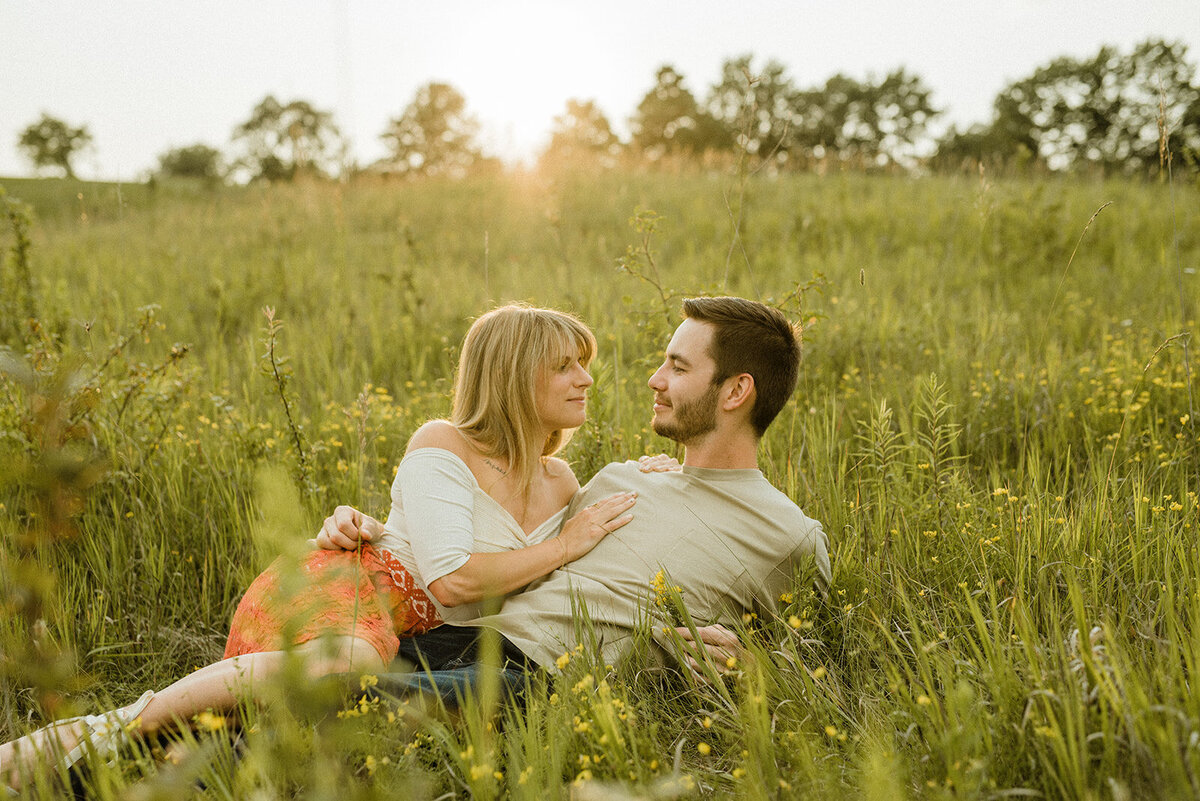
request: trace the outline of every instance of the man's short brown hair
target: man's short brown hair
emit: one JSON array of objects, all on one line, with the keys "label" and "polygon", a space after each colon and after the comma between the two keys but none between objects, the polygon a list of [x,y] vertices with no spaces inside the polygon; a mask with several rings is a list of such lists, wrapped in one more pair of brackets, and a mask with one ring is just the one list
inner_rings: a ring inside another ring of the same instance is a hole
[{"label": "man's short brown hair", "polygon": [[737,297],[702,297],[683,300],[683,313],[688,318],[711,324],[715,328],[710,353],[716,364],[714,383],[720,383],[732,376],[747,373],[753,377],[756,392],[756,401],[749,418],[760,438],[794,391],[798,378],[800,349],[795,329],[782,312],[764,304]]}]

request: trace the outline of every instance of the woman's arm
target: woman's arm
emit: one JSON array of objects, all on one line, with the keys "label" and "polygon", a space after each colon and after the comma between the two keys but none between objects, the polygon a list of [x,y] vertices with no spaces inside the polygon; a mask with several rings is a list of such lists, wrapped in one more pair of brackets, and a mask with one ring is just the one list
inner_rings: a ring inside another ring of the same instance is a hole
[{"label": "woman's arm", "polygon": [[[409,539],[418,570],[434,599],[447,608],[508,594],[588,552],[604,535],[629,521],[622,518],[633,503],[632,495],[604,500],[611,502],[582,512],[565,525],[558,539],[508,551],[481,553],[475,549],[474,493],[478,482],[467,466],[473,456],[460,432],[444,421],[432,421],[415,432],[408,445],[409,457],[426,449],[423,468],[406,459],[397,473],[396,484],[403,499]],[[578,483],[566,463],[551,458],[546,464],[554,492],[564,506],[578,488]],[[459,458],[450,460],[440,455],[447,451]]]},{"label": "woman's arm", "polygon": [[[445,421],[430,421],[411,437],[406,456],[397,471],[393,492],[403,506],[407,536],[420,577],[436,600],[447,608],[511,593],[590,551],[604,536],[629,522],[635,493],[619,493],[582,510],[566,523],[558,537],[536,545],[493,553],[475,553],[473,507],[476,482],[464,460],[468,457],[463,437]],[[383,534],[383,524],[351,507],[338,507],[319,533],[316,544],[329,549],[355,549],[359,542],[375,541]],[[579,485],[566,464],[554,459],[547,462],[564,505]]]},{"label": "woman's arm", "polygon": [[582,510],[565,523],[559,536],[538,544],[514,550],[494,553],[472,553],[464,564],[455,570],[431,582],[427,586],[439,603],[448,608],[508,594],[586,554],[603,538],[634,518],[628,511],[636,500],[635,492],[616,493]]},{"label": "woman's arm", "polygon": [[[462,566],[427,585],[442,606],[450,607],[510,593],[586,554],[605,536],[633,520],[628,511],[637,499],[635,493],[618,493],[582,510],[565,524],[559,536],[532,546],[494,553],[472,553]],[[339,506],[325,521],[314,541],[319,548],[333,550],[355,550],[361,542],[369,542],[383,532],[385,526],[380,521],[350,506]]]}]

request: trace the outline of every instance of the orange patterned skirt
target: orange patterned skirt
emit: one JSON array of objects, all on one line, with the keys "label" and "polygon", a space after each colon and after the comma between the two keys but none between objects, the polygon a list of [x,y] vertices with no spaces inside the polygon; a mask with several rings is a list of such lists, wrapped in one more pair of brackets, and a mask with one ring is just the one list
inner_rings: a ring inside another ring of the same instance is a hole
[{"label": "orange patterned skirt", "polygon": [[298,645],[328,634],[356,637],[370,642],[386,665],[396,657],[400,639],[426,632],[442,622],[430,597],[418,586],[410,573],[390,552],[364,544],[360,551],[315,550],[294,567],[283,557],[276,559],[251,585],[236,608],[224,654],[225,658],[239,655],[280,650],[289,644]]}]

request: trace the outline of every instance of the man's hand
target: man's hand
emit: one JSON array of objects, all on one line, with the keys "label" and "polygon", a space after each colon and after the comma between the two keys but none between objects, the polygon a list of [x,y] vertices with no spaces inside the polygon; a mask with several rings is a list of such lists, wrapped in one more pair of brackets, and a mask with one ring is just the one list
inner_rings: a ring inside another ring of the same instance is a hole
[{"label": "man's hand", "polygon": [[315,539],[315,544],[318,548],[330,550],[356,550],[361,542],[368,543],[383,532],[383,525],[377,520],[352,507],[343,505],[337,507],[332,515],[326,518]]},{"label": "man's hand", "polygon": [[[721,673],[737,668],[746,661],[748,653],[734,632],[719,624],[696,628],[696,633],[700,639],[698,644],[687,627],[678,627],[674,630],[682,640],[702,658],[708,662],[716,672]],[[701,677],[705,675],[704,670],[692,653],[684,653],[685,662]]]}]

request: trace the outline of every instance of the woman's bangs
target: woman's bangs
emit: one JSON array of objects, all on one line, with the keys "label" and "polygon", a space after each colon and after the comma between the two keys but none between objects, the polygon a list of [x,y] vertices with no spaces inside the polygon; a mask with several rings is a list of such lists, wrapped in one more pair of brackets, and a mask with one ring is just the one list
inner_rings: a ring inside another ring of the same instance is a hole
[{"label": "woman's bangs", "polygon": [[585,367],[593,361],[597,354],[597,347],[595,339],[590,330],[581,323],[573,319],[568,318],[564,323],[563,329],[560,333],[561,340],[560,347],[564,356],[573,359],[578,359]]}]

